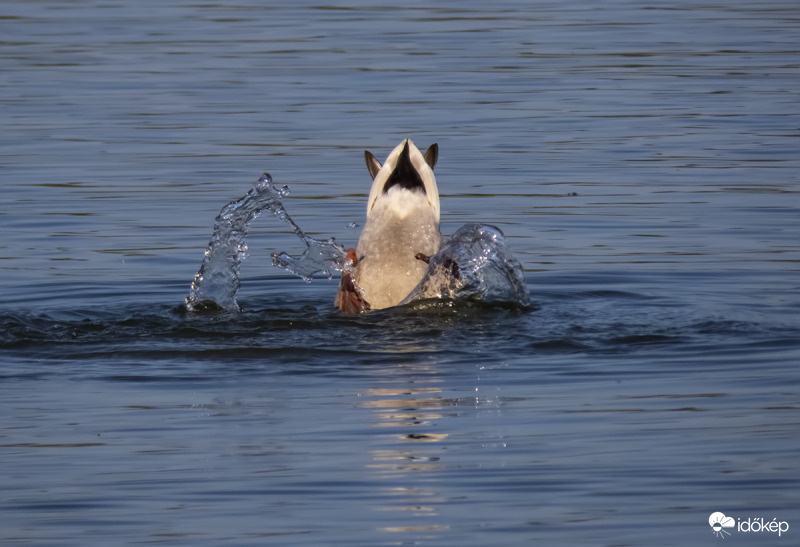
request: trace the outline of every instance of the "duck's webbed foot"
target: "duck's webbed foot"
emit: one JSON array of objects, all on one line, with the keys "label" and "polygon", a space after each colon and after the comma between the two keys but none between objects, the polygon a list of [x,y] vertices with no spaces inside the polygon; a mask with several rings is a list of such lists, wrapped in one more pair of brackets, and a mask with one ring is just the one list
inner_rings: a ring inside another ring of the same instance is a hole
[{"label": "duck's webbed foot", "polygon": [[[458,263],[455,259],[447,257],[442,264],[443,269],[449,270],[452,277],[456,279],[460,279],[460,271]],[[415,259],[422,261],[427,264],[430,264],[430,260],[431,256],[423,253],[415,253]]]},{"label": "duck's webbed foot", "polygon": [[353,268],[357,264],[358,260],[355,249],[350,248],[347,253],[347,260],[348,264],[343,271],[339,289],[336,298],[336,304],[339,310],[347,314],[358,314],[372,310],[370,304],[364,299],[355,283],[353,275]]},{"label": "duck's webbed foot", "polygon": [[460,279],[460,271],[458,263],[455,259],[448,258],[443,262],[443,267],[450,270],[451,276],[455,279]]}]

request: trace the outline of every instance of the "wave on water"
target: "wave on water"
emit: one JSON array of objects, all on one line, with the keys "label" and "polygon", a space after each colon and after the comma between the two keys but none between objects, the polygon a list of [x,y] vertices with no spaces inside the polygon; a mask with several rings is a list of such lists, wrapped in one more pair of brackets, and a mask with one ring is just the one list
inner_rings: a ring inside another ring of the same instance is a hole
[{"label": "wave on water", "polygon": [[606,359],[626,359],[637,356],[691,366],[691,355],[713,355],[729,363],[740,358],[750,363],[756,354],[762,360],[796,351],[799,329],[781,325],[735,322],[707,317],[662,317],[660,321],[646,322],[660,311],[644,305],[639,316],[620,323],[618,318],[597,318],[572,299],[550,298],[539,314],[513,310],[481,302],[432,299],[362,315],[346,316],[329,306],[316,306],[307,299],[296,306],[265,303],[237,313],[199,314],[175,307],[134,305],[119,307],[112,311],[74,309],[67,314],[59,311],[0,313],[0,351],[10,358],[0,378],[31,374],[74,374],[78,370],[30,368],[23,363],[59,362],[84,363],[83,369],[100,360],[113,369],[134,367],[139,375],[170,373],[173,368],[156,365],[167,362],[183,367],[192,362],[268,362],[287,370],[341,370],[357,363],[391,362],[433,352],[445,358],[465,361],[493,359],[506,360],[526,356],[594,355],[597,367]]}]

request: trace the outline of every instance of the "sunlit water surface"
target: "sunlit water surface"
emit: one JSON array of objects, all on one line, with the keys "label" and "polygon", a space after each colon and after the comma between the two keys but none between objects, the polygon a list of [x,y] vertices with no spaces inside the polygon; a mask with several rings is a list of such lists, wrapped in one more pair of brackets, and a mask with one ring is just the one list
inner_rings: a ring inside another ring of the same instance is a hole
[{"label": "sunlit water surface", "polygon": [[[232,4],[181,2],[4,2],[0,10],[0,193],[4,206],[0,212],[0,543],[7,545],[173,544],[178,545],[706,545],[719,542],[707,520],[711,513],[788,521],[786,535],[731,533],[739,545],[790,545],[800,537],[800,319],[800,77],[796,2],[654,3],[467,2],[405,5],[353,2],[340,6],[303,2],[277,8],[246,0]],[[307,235],[351,247],[357,242],[371,180],[362,162],[365,148],[382,158],[405,137],[441,147],[437,172],[445,235],[472,221],[496,225],[525,269],[530,308],[441,301],[346,317],[332,308],[338,280],[323,275],[309,284],[271,265],[271,253],[303,251],[291,227],[267,213],[252,221],[236,313],[188,313],[183,305],[221,207],[246,193],[264,170],[292,189],[283,204]]]}]

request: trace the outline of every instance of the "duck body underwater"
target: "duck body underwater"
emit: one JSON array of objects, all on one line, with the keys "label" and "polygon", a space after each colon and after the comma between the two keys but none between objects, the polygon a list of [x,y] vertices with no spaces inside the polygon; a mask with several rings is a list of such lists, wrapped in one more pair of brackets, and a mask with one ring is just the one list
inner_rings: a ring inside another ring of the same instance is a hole
[{"label": "duck body underwater", "polygon": [[439,195],[433,171],[438,157],[438,144],[433,144],[423,155],[410,139],[406,139],[393,150],[382,165],[369,151],[365,152],[367,167],[373,181],[367,204],[367,219],[356,249],[349,249],[336,301],[337,308],[350,314],[391,307],[400,304],[422,280],[427,267],[427,257],[437,253],[441,244]]}]

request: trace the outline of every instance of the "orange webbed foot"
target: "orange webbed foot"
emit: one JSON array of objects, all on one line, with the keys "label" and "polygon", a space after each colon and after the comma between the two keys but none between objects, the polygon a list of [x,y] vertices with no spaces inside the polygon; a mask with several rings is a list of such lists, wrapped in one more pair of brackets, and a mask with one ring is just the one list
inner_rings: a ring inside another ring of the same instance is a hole
[{"label": "orange webbed foot", "polygon": [[372,310],[370,304],[364,299],[355,283],[353,273],[353,268],[357,265],[358,259],[355,249],[350,248],[347,253],[345,265],[336,299],[336,302],[339,310],[347,314],[357,314]]}]

